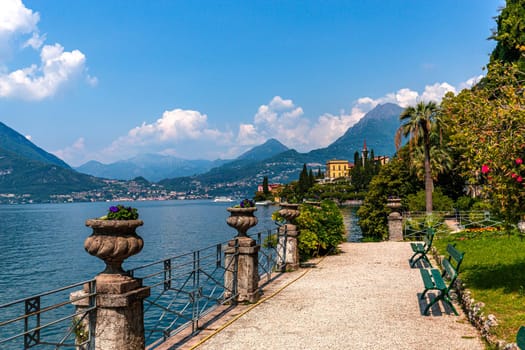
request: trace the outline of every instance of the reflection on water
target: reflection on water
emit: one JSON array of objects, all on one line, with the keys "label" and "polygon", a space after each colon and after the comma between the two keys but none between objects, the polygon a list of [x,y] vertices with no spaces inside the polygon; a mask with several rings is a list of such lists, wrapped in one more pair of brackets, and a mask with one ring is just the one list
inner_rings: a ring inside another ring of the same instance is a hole
[{"label": "reflection on water", "polygon": [[358,218],[357,213],[358,207],[342,207],[341,210],[343,216],[343,220],[347,233],[347,241],[352,242],[360,242],[363,238],[361,230],[358,224]]}]

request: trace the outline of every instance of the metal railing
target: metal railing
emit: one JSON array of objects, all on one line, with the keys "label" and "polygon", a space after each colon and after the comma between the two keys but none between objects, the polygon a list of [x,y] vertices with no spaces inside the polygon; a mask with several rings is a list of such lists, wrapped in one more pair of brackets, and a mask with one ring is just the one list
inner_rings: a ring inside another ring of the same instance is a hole
[{"label": "metal railing", "polygon": [[[236,284],[238,247],[235,238],[233,246],[234,251],[233,258],[228,263],[225,257],[225,251],[228,247],[228,242],[219,243],[193,252],[164,259],[129,270],[131,276],[142,279],[144,285],[150,287],[150,296],[144,300],[144,313],[145,335],[148,349],[154,349],[169,337],[173,336],[190,327],[192,335],[199,331],[199,323],[202,319],[221,305],[234,304],[237,293]],[[265,244],[273,235],[277,235],[276,229],[250,235],[261,247],[259,254],[259,272],[262,278],[271,279],[272,273],[278,271],[275,269],[277,253],[274,246]],[[228,286],[225,277],[226,271],[231,271],[234,276]]]},{"label": "metal railing", "polygon": [[427,226],[435,229],[436,234],[446,234],[451,232],[455,232],[470,228],[482,228],[499,226],[503,223],[487,211],[454,211],[452,212],[433,212],[430,216],[423,212],[403,212],[403,233],[404,239],[413,240],[411,239],[420,240],[426,233]]},{"label": "metal railing", "polygon": [[[37,346],[41,349],[74,349],[94,349],[94,324],[88,324],[95,321],[94,313],[96,308],[96,288],[94,280],[89,280],[60,288],[26,298],[0,305],[0,349],[28,349]],[[78,287],[83,287],[84,291],[70,296],[71,292],[78,291]],[[82,305],[79,309],[74,305]]]},{"label": "metal railing", "polygon": [[[228,247],[228,242],[223,242],[188,253],[152,262],[129,270],[130,276],[142,279],[144,286],[150,288],[150,296],[144,300],[144,321],[146,342],[148,349],[153,349],[168,338],[190,327],[192,335],[199,331],[199,322],[207,315],[221,305],[230,304],[234,305],[237,294],[237,287],[233,281],[229,286],[225,284],[225,271],[233,272],[234,277],[230,280],[236,281],[237,269],[238,245],[233,238],[233,258],[226,262],[225,251]],[[95,280],[89,280],[5,304],[0,306],[0,349],[27,349],[35,347],[42,349],[76,349],[87,350],[94,349],[95,335],[96,289]],[[271,281],[276,274],[284,271],[283,266],[277,266],[278,262],[286,261],[278,255],[276,242],[279,233],[277,228],[248,235],[260,245],[258,267],[262,285]],[[286,230],[282,234],[286,240]],[[83,286],[83,292],[78,290]]]}]

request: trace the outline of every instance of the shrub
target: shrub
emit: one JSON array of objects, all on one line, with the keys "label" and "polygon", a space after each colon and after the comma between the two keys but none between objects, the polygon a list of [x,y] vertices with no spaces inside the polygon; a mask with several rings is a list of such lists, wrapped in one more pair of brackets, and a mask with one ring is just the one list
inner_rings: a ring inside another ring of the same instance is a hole
[{"label": "shrub", "polygon": [[345,231],[342,214],[336,204],[331,201],[322,201],[320,208],[311,205],[303,204],[300,210],[300,216],[295,220],[300,231],[299,240],[299,253],[303,261],[313,256],[333,251],[340,243],[344,241]]}]

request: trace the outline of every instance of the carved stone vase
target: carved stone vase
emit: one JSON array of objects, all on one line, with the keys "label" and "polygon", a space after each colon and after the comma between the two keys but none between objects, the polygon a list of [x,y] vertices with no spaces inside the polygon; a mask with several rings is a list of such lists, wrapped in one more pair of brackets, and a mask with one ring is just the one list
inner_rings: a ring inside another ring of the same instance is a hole
[{"label": "carved stone vase", "polygon": [[126,275],[126,273],[122,268],[123,261],[129,257],[138,253],[142,250],[144,242],[142,238],[136,234],[136,228],[143,225],[143,220],[108,220],[90,219],[86,221],[86,226],[93,228],[93,233],[85,239],[84,246],[85,250],[90,254],[99,258],[105,262],[107,268],[100,274],[113,274]]},{"label": "carved stone vase", "polygon": [[297,218],[300,214],[299,208],[299,204],[289,203],[281,203],[280,205],[281,209],[279,210],[279,214],[286,219],[287,223],[290,224],[293,219]]},{"label": "carved stone vase", "polygon": [[401,199],[397,197],[387,198],[387,202],[386,206],[394,211],[400,211],[401,207]]},{"label": "carved stone vase", "polygon": [[255,217],[254,213],[257,209],[256,207],[244,208],[230,207],[226,209],[230,214],[226,221],[228,225],[234,228],[238,231],[237,237],[247,237],[246,233],[248,229],[254,226],[258,223],[257,217]]}]

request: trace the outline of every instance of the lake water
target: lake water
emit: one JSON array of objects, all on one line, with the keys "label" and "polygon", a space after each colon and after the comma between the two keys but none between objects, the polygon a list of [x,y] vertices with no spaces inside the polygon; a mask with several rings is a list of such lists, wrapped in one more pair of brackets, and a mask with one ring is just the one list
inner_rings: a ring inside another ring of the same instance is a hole
[{"label": "lake water", "polygon": [[[92,230],[85,226],[85,219],[103,216],[111,203],[98,202],[92,203],[14,205],[0,205],[0,304],[92,278],[105,267],[101,260],[86,253],[83,247],[84,239],[91,234]],[[226,209],[232,203],[216,203],[206,200],[194,201],[152,201],[121,203],[137,207],[144,225],[136,230],[146,243],[141,253],[128,259],[124,265],[125,269],[226,241],[234,236],[236,232],[226,224],[225,220],[229,214]],[[275,228],[270,215],[279,208],[275,206],[259,207],[256,214],[260,221],[250,232],[257,232]],[[358,240],[360,235],[354,208],[344,208],[343,213],[346,227],[349,231],[349,240]]]}]

